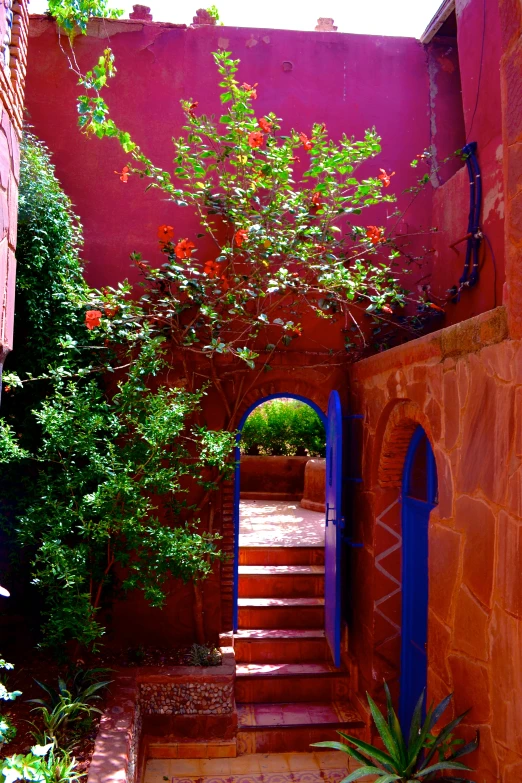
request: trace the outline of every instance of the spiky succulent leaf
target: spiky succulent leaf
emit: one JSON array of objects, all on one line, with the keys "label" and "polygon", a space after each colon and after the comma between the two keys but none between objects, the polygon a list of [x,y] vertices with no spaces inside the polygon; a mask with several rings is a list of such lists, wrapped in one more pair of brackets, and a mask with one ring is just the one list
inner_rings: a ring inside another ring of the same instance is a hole
[{"label": "spiky succulent leaf", "polygon": [[368,693],[367,697],[371,712],[375,725],[384,744],[393,760],[395,768],[399,770],[400,760],[401,762],[399,746],[381,712]]}]

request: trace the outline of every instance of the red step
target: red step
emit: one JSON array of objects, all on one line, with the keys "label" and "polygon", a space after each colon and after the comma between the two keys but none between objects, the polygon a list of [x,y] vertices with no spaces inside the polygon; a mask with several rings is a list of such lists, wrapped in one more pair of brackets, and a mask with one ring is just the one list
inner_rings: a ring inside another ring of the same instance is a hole
[{"label": "red step", "polygon": [[238,569],[239,578],[238,583],[240,597],[277,597],[281,596],[304,597],[322,597],[324,593],[324,566],[308,565],[240,565]]},{"label": "red step", "polygon": [[279,546],[241,546],[239,549],[239,565],[259,565],[263,566],[272,565],[324,565],[324,546],[281,547]]},{"label": "red step", "polygon": [[318,750],[310,748],[311,743],[328,740],[340,740],[337,730],[343,731],[360,737],[364,735],[365,725],[360,716],[350,703],[319,703],[290,703],[238,704],[238,729],[237,744],[238,754],[253,753],[300,752]]},{"label": "red step", "polygon": [[236,703],[267,703],[344,701],[349,698],[349,679],[346,671],[334,668],[333,664],[325,662],[304,663],[300,664],[279,662],[280,663],[249,663],[237,664],[235,690]]},{"label": "red step", "polygon": [[264,598],[240,597],[238,601],[238,620],[239,628],[246,629],[322,629],[324,625],[324,599],[318,598]]},{"label": "red step", "polygon": [[329,661],[331,656],[323,630],[275,629],[242,629],[235,633],[234,638],[235,657],[237,663],[248,662],[282,662],[299,663],[317,661]]}]

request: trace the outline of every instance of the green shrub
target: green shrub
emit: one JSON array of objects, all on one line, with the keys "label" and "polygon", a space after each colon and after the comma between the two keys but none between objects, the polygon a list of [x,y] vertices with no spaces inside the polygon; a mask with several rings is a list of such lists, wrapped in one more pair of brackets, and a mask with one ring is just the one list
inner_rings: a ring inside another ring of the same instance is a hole
[{"label": "green shrub", "polygon": [[[72,638],[82,645],[93,646],[105,630],[98,619],[104,593],[117,582],[116,569],[124,576],[123,588],[139,588],[151,605],[161,606],[166,598],[165,586],[171,575],[185,580],[205,578],[219,554],[216,545],[219,535],[200,531],[186,495],[196,486],[207,492],[213,488],[212,470],[224,470],[235,438],[232,432],[214,432],[196,423],[203,390],[194,393],[166,385],[167,359],[163,336],[152,336],[146,324],[136,329],[132,302],[122,300],[117,307],[104,306],[104,312],[91,309],[92,292],[85,281],[79,253],[82,243],[81,228],[57,179],[46,148],[31,135],[26,135],[22,147],[15,349],[8,358],[0,423],[0,456],[3,501],[0,520],[20,553],[30,561],[24,568],[43,597],[43,642],[60,648]],[[130,288],[121,285],[121,293],[130,293]]]},{"label": "green shrub", "polygon": [[324,427],[317,414],[309,405],[289,398],[282,398],[267,402],[257,407],[247,419],[243,428],[241,438],[241,452],[246,453],[257,453],[273,456],[293,456],[299,454],[320,457],[325,457],[325,434]]}]

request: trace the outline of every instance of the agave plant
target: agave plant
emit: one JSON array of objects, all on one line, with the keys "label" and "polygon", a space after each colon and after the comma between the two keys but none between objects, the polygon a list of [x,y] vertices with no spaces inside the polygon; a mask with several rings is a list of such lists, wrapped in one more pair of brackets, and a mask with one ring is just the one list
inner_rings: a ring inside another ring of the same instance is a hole
[{"label": "agave plant", "polygon": [[318,747],[327,747],[345,752],[362,765],[346,777],[341,783],[349,783],[371,775],[377,783],[411,783],[417,781],[442,781],[446,783],[472,783],[471,779],[455,776],[447,776],[448,771],[469,772],[471,768],[455,760],[474,751],[478,746],[478,735],[468,744],[453,739],[453,732],[469,711],[461,714],[437,732],[433,733],[434,728],[451,701],[453,694],[448,695],[436,708],[431,705],[423,722],[424,691],[420,696],[413,714],[407,744],[403,735],[398,718],[393,708],[390,692],[385,682],[387,709],[387,720],[367,693],[372,717],[386,751],[342,732],[338,732],[343,739],[350,744],[329,741],[314,743]]}]

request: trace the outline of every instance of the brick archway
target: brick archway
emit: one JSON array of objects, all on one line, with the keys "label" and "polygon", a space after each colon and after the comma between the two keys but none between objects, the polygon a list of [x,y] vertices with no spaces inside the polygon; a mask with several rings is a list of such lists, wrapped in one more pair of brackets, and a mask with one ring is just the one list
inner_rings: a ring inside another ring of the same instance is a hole
[{"label": "brick archway", "polygon": [[395,702],[398,698],[401,664],[402,561],[402,510],[400,501],[405,460],[412,436],[418,426],[422,426],[429,440],[432,440],[430,422],[417,405],[409,400],[394,400],[383,412],[375,436],[372,465],[372,484],[375,498],[374,513],[374,578],[373,667],[376,684],[377,696],[381,695],[383,679],[388,682]]}]

